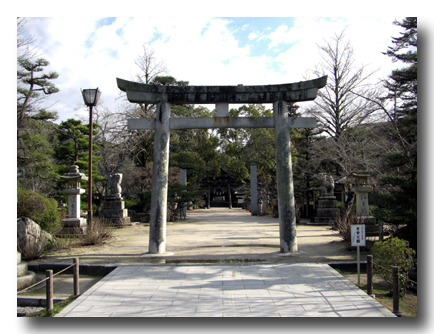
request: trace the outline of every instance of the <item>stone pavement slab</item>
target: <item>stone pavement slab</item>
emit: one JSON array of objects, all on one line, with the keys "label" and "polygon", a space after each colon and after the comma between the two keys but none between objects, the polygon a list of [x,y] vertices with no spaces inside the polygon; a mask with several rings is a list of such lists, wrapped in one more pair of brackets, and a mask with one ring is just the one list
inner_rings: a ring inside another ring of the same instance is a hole
[{"label": "stone pavement slab", "polygon": [[396,316],[326,264],[291,264],[284,263],[278,264],[222,265],[121,265],[97,283],[59,313],[56,317],[394,317]]}]

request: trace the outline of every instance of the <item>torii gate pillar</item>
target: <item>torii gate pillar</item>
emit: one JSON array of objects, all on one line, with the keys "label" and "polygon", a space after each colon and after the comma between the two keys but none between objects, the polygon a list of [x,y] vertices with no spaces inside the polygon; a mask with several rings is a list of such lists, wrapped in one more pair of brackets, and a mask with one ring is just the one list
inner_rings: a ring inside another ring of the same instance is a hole
[{"label": "torii gate pillar", "polygon": [[283,253],[294,253],[298,252],[296,233],[295,206],[293,184],[292,160],[291,153],[291,148],[288,113],[287,103],[283,101],[273,102],[273,111],[275,122],[276,163],[277,177],[278,203],[280,242],[280,251]]},{"label": "torii gate pillar", "polygon": [[155,128],[154,151],[152,186],[151,208],[150,219],[149,242],[149,253],[156,254],[160,254],[165,253],[166,241],[167,198],[168,186],[170,129],[169,126],[171,108],[169,103],[165,102],[158,102],[157,108]]}]

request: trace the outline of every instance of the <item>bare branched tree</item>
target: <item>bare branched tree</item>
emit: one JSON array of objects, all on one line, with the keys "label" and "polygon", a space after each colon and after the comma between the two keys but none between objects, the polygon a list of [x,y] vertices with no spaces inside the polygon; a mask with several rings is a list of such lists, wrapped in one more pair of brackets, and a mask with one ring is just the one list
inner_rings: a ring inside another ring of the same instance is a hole
[{"label": "bare branched tree", "polygon": [[394,147],[394,142],[390,140],[387,136],[383,136],[387,124],[381,123],[374,123],[370,124],[365,124],[346,130],[338,139],[328,138],[317,142],[315,148],[312,152],[315,159],[320,160],[324,163],[329,161],[328,172],[333,173],[340,177],[349,175],[353,172],[364,170],[371,172],[374,175],[381,173],[382,166],[381,163],[381,156]]},{"label": "bare branched tree", "polygon": [[143,46],[143,53],[135,60],[135,64],[140,68],[140,72],[136,74],[136,78],[137,82],[146,84],[150,84],[154,78],[161,75],[166,73],[167,69],[164,61],[160,61],[156,58],[154,50],[145,44]]},{"label": "bare branched tree", "polygon": [[324,45],[318,46],[323,62],[311,72],[317,76],[328,75],[328,81],[326,87],[318,92],[318,97],[314,102],[313,106],[304,111],[317,118],[323,130],[330,136],[337,140],[346,129],[360,124],[366,121],[379,109],[378,105],[367,99],[361,98],[359,95],[374,97],[377,93],[372,87],[369,80],[375,72],[366,72],[366,66],[355,67],[354,51],[350,43],[345,38],[345,28],[341,33],[337,34],[329,41],[325,41]]},{"label": "bare branched tree", "polygon": [[[154,136],[153,130],[129,130],[127,127],[127,120],[137,118],[152,117],[155,112],[155,104],[133,104],[127,101],[125,97],[125,93],[121,93],[122,99],[119,99],[118,110],[109,110],[102,105],[95,109],[95,120],[100,126],[99,133],[96,137],[99,147],[99,154],[102,158],[98,163],[98,169],[103,177],[107,178],[114,173],[123,173],[123,195],[127,197],[134,193],[139,193],[147,188],[146,179],[149,179],[149,164],[152,159]],[[154,50],[147,45],[143,45],[143,51],[134,62],[139,67],[139,70],[132,80],[142,83],[151,84],[155,78],[166,73],[166,68],[164,62],[157,59]],[[105,186],[104,182],[99,185],[98,191],[103,193]]]},{"label": "bare branched tree", "polygon": [[[156,58],[154,49],[153,49],[145,44],[143,46],[143,53],[136,58],[135,63],[139,69],[139,72],[136,74],[135,79],[138,82],[146,84],[151,84],[155,78],[159,76],[167,73],[167,69],[164,61],[161,61]],[[151,104],[139,104],[140,108],[136,110],[139,112],[140,117],[149,117],[155,110],[155,105]]]}]

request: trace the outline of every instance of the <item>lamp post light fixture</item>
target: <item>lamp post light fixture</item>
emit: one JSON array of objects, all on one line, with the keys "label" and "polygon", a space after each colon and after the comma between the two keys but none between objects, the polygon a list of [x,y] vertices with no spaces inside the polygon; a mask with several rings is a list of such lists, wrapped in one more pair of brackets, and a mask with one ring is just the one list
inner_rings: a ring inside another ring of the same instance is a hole
[{"label": "lamp post light fixture", "polygon": [[83,98],[85,105],[89,107],[89,177],[88,175],[89,182],[88,199],[89,197],[88,204],[88,228],[91,229],[92,225],[92,145],[93,123],[93,117],[92,108],[97,105],[101,94],[101,91],[97,88],[95,89],[87,89],[81,90],[82,92]]}]

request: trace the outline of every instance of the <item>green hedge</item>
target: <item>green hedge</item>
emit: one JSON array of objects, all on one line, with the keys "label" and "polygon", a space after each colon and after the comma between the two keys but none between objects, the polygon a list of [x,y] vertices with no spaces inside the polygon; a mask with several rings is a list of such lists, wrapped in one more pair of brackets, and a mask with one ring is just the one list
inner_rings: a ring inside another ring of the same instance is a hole
[{"label": "green hedge", "polygon": [[57,209],[57,201],[51,198],[47,198],[37,193],[23,189],[18,186],[17,191],[17,217],[19,218],[26,217],[34,221],[40,225],[41,229],[50,233],[54,233],[59,229],[61,224],[59,211]]}]

